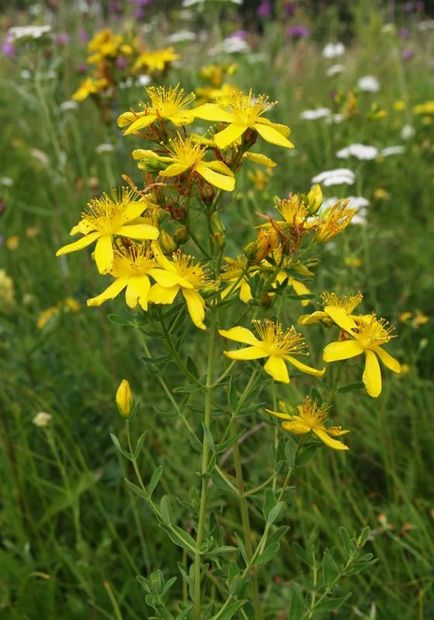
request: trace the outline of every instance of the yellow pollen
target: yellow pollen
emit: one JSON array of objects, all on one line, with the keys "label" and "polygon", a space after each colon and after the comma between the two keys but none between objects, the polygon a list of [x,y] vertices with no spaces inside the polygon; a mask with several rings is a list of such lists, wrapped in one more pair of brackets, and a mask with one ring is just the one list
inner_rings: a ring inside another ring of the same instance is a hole
[{"label": "yellow pollen", "polygon": [[276,104],[268,101],[264,95],[256,96],[250,90],[248,94],[242,94],[235,92],[233,92],[221,99],[222,104],[229,108],[236,118],[236,123],[248,126],[254,124],[261,115],[273,107]]},{"label": "yellow pollen", "polygon": [[306,345],[303,336],[292,327],[284,331],[281,324],[266,319],[262,321],[257,320],[253,321],[254,327],[260,339],[270,355],[280,355],[280,356],[292,354],[306,354]]},{"label": "yellow pollen", "polygon": [[151,103],[151,111],[158,113],[161,117],[166,118],[185,111],[184,108],[188,105],[195,99],[195,95],[193,93],[185,94],[185,91],[177,85],[176,87],[164,88],[166,87],[148,87],[146,91]]},{"label": "yellow pollen", "polygon": [[338,307],[343,309],[348,313],[346,314],[351,314],[357,306],[361,303],[363,299],[363,295],[359,292],[357,294],[346,296],[339,296],[333,292],[324,292],[321,296],[323,307],[330,306]]},{"label": "yellow pollen", "polygon": [[178,251],[173,254],[173,261],[178,274],[184,278],[196,288],[201,288],[208,284],[208,275],[204,268],[200,265],[193,262],[194,259],[190,256],[183,254],[179,251]]},{"label": "yellow pollen", "polygon": [[357,327],[353,334],[363,347],[375,346],[379,346],[390,341],[393,336],[393,332],[394,328],[384,319],[377,319],[373,313],[370,317],[359,317],[356,319]]},{"label": "yellow pollen", "polygon": [[204,157],[206,150],[200,145],[193,142],[190,138],[184,139],[180,137],[176,139],[171,140],[169,150],[174,159],[176,159],[180,164],[192,167],[198,164]]},{"label": "yellow pollen", "polygon": [[327,419],[327,414],[329,407],[325,404],[320,404],[317,400],[306,397],[303,403],[299,406],[298,410],[300,415],[306,423],[312,428],[318,427],[320,425]]},{"label": "yellow pollen", "polygon": [[99,232],[107,234],[113,234],[128,218],[126,212],[127,205],[137,199],[132,191],[125,188],[123,188],[120,195],[113,191],[112,196],[105,193],[101,196],[93,199],[88,203],[88,210],[82,215],[82,221]]},{"label": "yellow pollen", "polygon": [[152,254],[147,247],[146,244],[133,244],[127,248],[118,249],[115,251],[113,267],[111,271],[112,275],[118,278],[144,275],[148,274],[149,270],[156,267],[156,264]]}]

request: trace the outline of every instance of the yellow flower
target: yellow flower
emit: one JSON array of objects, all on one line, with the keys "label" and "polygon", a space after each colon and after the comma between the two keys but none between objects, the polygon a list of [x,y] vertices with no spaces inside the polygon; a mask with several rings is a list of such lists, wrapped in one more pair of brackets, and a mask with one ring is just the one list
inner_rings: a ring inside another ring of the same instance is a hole
[{"label": "yellow flower", "polygon": [[118,125],[122,128],[129,126],[124,132],[124,135],[134,134],[143,129],[160,120],[168,120],[177,126],[181,126],[191,123],[194,118],[192,111],[185,108],[195,99],[195,94],[185,94],[185,92],[178,84],[177,86],[168,88],[164,87],[149,87],[145,89],[149,99],[149,104],[143,104],[144,110],[139,112],[129,111],[122,114],[118,117]]},{"label": "yellow flower", "polygon": [[178,135],[178,138],[171,140],[168,149],[170,156],[161,156],[156,154],[151,151],[139,149],[133,151],[133,157],[138,160],[143,159],[146,167],[150,158],[162,162],[169,164],[166,168],[159,173],[161,177],[172,177],[180,175],[189,170],[194,174],[198,174],[202,177],[209,183],[225,191],[232,191],[235,186],[235,181],[234,174],[228,166],[221,161],[214,161],[208,162],[203,160],[206,153],[206,148],[196,143],[190,138],[183,138]]},{"label": "yellow flower", "polygon": [[20,237],[17,235],[12,235],[6,239],[6,246],[9,250],[13,251],[17,249],[20,243]]},{"label": "yellow flower", "polygon": [[40,313],[37,319],[37,328],[41,330],[47,325],[52,318],[59,315],[60,309],[56,306],[51,306]]},{"label": "yellow flower", "polygon": [[373,192],[373,197],[377,200],[382,200],[386,201],[390,199],[390,193],[386,190],[383,188],[378,188]]},{"label": "yellow flower", "polygon": [[271,177],[270,171],[265,172],[260,169],[256,169],[258,170],[248,172],[248,178],[253,184],[258,192],[263,192],[265,189]]},{"label": "yellow flower", "polygon": [[75,299],[72,297],[68,297],[66,298],[65,298],[63,303],[64,305],[64,309],[68,310],[68,311],[76,313],[80,311],[81,307],[79,302]]},{"label": "yellow flower", "polygon": [[195,116],[208,121],[228,123],[228,127],[214,135],[214,140],[219,148],[224,149],[238,140],[249,128],[255,131],[268,142],[287,148],[295,147],[287,138],[290,132],[288,127],[270,121],[262,116],[266,112],[274,105],[263,96],[254,96],[251,91],[247,94],[239,93],[232,93],[221,99],[216,104],[210,103],[204,104],[195,109]]},{"label": "yellow flower", "polygon": [[85,248],[96,241],[95,252],[95,260],[100,273],[108,273],[112,267],[114,258],[113,237],[118,236],[141,240],[157,239],[159,232],[155,226],[143,222],[140,217],[144,210],[152,205],[150,197],[136,198],[133,192],[124,188],[119,196],[114,191],[112,196],[105,194],[90,201],[88,211],[82,214],[80,223],[71,230],[71,236],[80,233],[84,236],[79,240],[62,247],[55,254],[59,256]]},{"label": "yellow flower", "polygon": [[228,283],[221,293],[222,300],[224,299],[229,295],[239,290],[239,297],[242,302],[247,303],[252,299],[252,295],[249,280],[249,275],[253,275],[259,271],[258,267],[248,267],[246,258],[241,256],[236,259],[225,257],[224,259],[227,264],[221,276],[222,283]]},{"label": "yellow flower", "polygon": [[163,71],[169,63],[180,59],[180,56],[175,51],[173,47],[144,52],[139,55],[132,68],[135,73],[145,69],[150,72],[157,71]]},{"label": "yellow flower", "polygon": [[116,297],[125,289],[125,299],[128,307],[133,308],[139,304],[143,310],[147,311],[151,286],[149,276],[153,276],[162,271],[157,268],[157,264],[151,252],[143,245],[133,244],[122,251],[115,249],[113,265],[110,274],[116,279],[113,283],[99,295],[86,301],[88,306],[100,306],[105,302]]},{"label": "yellow flower", "polygon": [[347,200],[339,200],[337,203],[328,209],[323,216],[318,219],[315,237],[317,241],[325,243],[333,238],[344,230],[350,223],[355,213],[355,210],[348,207],[349,201]]},{"label": "yellow flower", "polygon": [[414,113],[424,115],[434,114],[434,100],[430,100],[421,104],[419,104],[413,107],[413,109]]},{"label": "yellow flower", "polygon": [[[359,306],[363,299],[363,296],[360,292],[356,294],[347,296],[339,296],[333,292],[324,292],[321,296],[323,307],[335,307],[344,310],[347,315],[351,315],[357,306]],[[320,322],[327,326],[333,325],[333,320],[325,310],[321,311],[316,311],[310,314],[300,316],[298,320],[299,324],[304,325],[316,323]]]},{"label": "yellow flower", "polygon": [[279,411],[265,410],[269,413],[283,420],[282,427],[285,430],[295,434],[306,434],[311,432],[319,438],[324,444],[333,449],[338,450],[349,450],[348,446],[332,438],[348,433],[348,430],[344,430],[338,426],[326,426],[327,414],[329,407],[325,404],[321,404],[316,400],[306,397],[302,404],[297,406],[298,416],[290,413],[290,407],[284,402],[280,400],[279,404],[283,411]]},{"label": "yellow flower", "polygon": [[133,401],[131,389],[129,383],[126,379],[123,379],[120,384],[117,390],[116,395],[116,403],[118,407],[119,412],[123,417],[127,418],[130,416],[133,404]]},{"label": "yellow flower", "polygon": [[87,62],[91,64],[95,64],[107,57],[115,57],[123,41],[123,37],[120,35],[116,35],[109,29],[103,29],[95,34],[95,35],[88,43],[87,48],[89,52],[94,52],[87,58]]},{"label": "yellow flower", "polygon": [[199,291],[210,284],[208,277],[204,269],[200,264],[194,263],[192,257],[183,254],[179,250],[173,254],[171,262],[158,248],[154,243],[154,254],[160,269],[153,272],[152,274],[157,283],[150,289],[149,301],[158,304],[172,304],[180,291],[187,304],[187,308],[194,325],[200,329],[206,329],[204,322],[205,314],[205,302]]},{"label": "yellow flower", "polygon": [[393,107],[395,111],[401,111],[405,110],[407,105],[405,101],[403,100],[397,100],[393,103]]},{"label": "yellow flower", "polygon": [[81,83],[79,87],[72,96],[72,100],[80,102],[86,99],[89,95],[96,94],[107,88],[109,84],[108,80],[105,78],[95,79],[89,78],[85,78]]},{"label": "yellow flower", "polygon": [[390,341],[392,329],[383,319],[378,319],[374,314],[360,317],[349,316],[343,308],[332,306],[327,306],[323,309],[337,325],[348,335],[352,336],[353,340],[343,340],[331,343],[326,346],[323,353],[323,360],[328,363],[352,358],[361,354],[365,354],[365,364],[363,376],[363,381],[369,395],[375,398],[380,395],[382,387],[382,377],[378,357],[387,368],[396,373],[400,372],[400,363],[381,347]]},{"label": "yellow flower", "polygon": [[0,269],[0,311],[8,314],[12,313],[16,307],[15,288],[13,279],[2,269]]},{"label": "yellow flower", "polygon": [[302,336],[292,327],[284,331],[280,323],[276,323],[270,320],[252,321],[259,338],[259,340],[249,329],[239,326],[234,327],[228,330],[219,330],[220,335],[230,340],[250,345],[246,348],[232,351],[223,351],[228,358],[236,360],[250,360],[268,357],[263,369],[276,380],[285,383],[289,383],[290,379],[285,362],[289,363],[299,370],[308,374],[319,376],[324,375],[325,369],[319,370],[306,365],[298,360],[294,355],[306,355],[306,345]]}]

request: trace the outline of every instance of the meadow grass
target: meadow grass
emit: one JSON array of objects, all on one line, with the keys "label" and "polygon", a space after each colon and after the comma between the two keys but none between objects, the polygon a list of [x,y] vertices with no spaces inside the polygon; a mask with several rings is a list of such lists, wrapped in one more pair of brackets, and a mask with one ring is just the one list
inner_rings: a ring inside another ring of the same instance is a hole
[{"label": "meadow grass", "polygon": [[[41,51],[0,61],[1,174],[14,182],[0,187],[5,210],[1,215],[3,242],[0,252],[2,267],[14,280],[17,308],[1,316],[0,462],[2,502],[0,510],[0,619],[100,618],[135,619],[151,617],[135,577],[158,567],[166,571],[173,549],[138,498],[123,483],[131,473],[109,439],[110,431],[125,438],[122,420],[115,414],[114,393],[121,378],[128,376],[146,411],[132,425],[148,431],[140,468],[150,474],[161,462],[165,469],[163,488],[176,489],[175,513],[187,528],[190,517],[186,509],[199,461],[165,392],[166,379],[173,385],[182,379],[173,363],[161,369],[143,362],[143,337],[129,326],[142,320],[117,300],[99,309],[86,308],[86,300],[102,287],[86,253],[56,260],[55,254],[90,196],[120,183],[121,172],[138,178],[129,154],[134,142],[123,141],[115,124],[116,115],[138,101],[142,92],[137,86],[120,91],[111,124],[104,125],[96,108],[87,100],[76,110],[63,111],[59,104],[69,99],[78,82],[75,68],[86,52],[76,40],[47,60]],[[361,390],[340,395],[340,423],[351,430],[350,452],[342,457],[324,449],[296,480],[297,490],[286,522],[291,529],[278,557],[260,577],[269,618],[283,618],[293,579],[303,583],[306,568],[292,546],[294,540],[304,547],[315,530],[322,546],[340,546],[338,528],[342,525],[350,531],[371,527],[369,547],[379,562],[366,573],[346,578],[341,591],[353,594],[335,617],[345,619],[429,619],[434,612],[432,572],[434,549],[432,534],[433,374],[432,324],[433,306],[432,123],[413,113],[413,106],[432,98],[432,40],[413,30],[414,58],[406,64],[400,55],[402,45],[396,35],[384,33],[381,11],[364,12],[361,2],[350,44],[343,61],[347,70],[333,78],[325,76],[326,63],[314,42],[287,43],[278,24],[270,21],[257,44],[257,59],[237,57],[238,70],[233,80],[239,87],[265,93],[280,102],[274,119],[291,125],[296,151],[289,156],[271,147],[265,150],[281,164],[262,193],[255,190],[253,181],[245,173],[226,213],[226,225],[236,237],[240,220],[271,211],[273,196],[306,189],[317,172],[347,165],[358,172],[356,186],[337,190],[340,198],[351,192],[371,200],[366,225],[354,225],[322,254],[322,270],[310,285],[314,293],[339,285],[340,291],[363,291],[366,305],[399,327],[391,350],[408,368],[408,373],[387,378],[381,398],[372,402]],[[242,430],[254,429],[240,447],[250,485],[259,485],[274,468],[264,433],[273,443],[273,429],[266,422],[260,398],[257,411],[242,419]],[[349,92],[361,76],[373,73],[380,80],[380,93],[358,93],[357,114],[340,124],[301,120],[300,111],[331,105],[330,91]],[[171,69],[164,81],[194,89],[207,45],[181,45],[182,66]],[[366,162],[337,160],[336,150],[356,142],[384,147],[405,143],[404,154]],[[230,531],[240,531],[237,505],[211,496],[211,507]],[[345,29],[342,23],[316,24],[323,41]],[[430,320],[423,324],[399,321],[403,312],[420,310]],[[80,26],[73,12],[63,7],[59,20],[76,32]],[[52,424],[38,429],[31,421],[40,410],[53,414]],[[42,311],[54,306],[61,308],[41,329],[36,326]],[[281,318],[288,319],[300,310],[296,301],[281,310]],[[415,127],[415,136],[406,142],[399,135],[405,123]],[[114,151],[96,154],[96,146],[108,142]],[[164,352],[151,340],[147,340],[155,357]],[[348,384],[356,382],[359,370],[349,369]],[[184,338],[188,349],[192,328],[185,324]],[[306,334],[316,348],[316,327]],[[395,110],[395,101],[406,101],[405,110]],[[78,309],[64,302],[70,297],[79,303]],[[375,106],[388,115],[375,119]],[[200,413],[193,395],[191,411]],[[203,367],[200,349],[194,362]],[[15,250],[9,238],[19,236]],[[325,197],[337,194],[329,187]],[[178,562],[187,561],[180,550]]]}]

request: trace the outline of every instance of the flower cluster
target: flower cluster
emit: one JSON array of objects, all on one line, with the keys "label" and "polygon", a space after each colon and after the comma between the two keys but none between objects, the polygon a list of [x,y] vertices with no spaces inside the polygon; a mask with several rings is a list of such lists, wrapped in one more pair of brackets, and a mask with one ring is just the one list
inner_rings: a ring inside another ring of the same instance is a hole
[{"label": "flower cluster", "polygon": [[179,60],[179,56],[173,48],[152,50],[144,49],[142,44],[138,37],[115,34],[110,28],[105,28],[94,35],[87,45],[89,74],[83,79],[78,88],[72,95],[73,100],[80,102],[91,96],[95,100],[99,107],[103,108],[104,104],[114,98],[117,88],[126,84],[134,79],[149,81],[158,77],[161,73],[165,72],[172,62]]},{"label": "flower cluster", "polygon": [[[348,226],[355,212],[344,199],[325,206],[320,185],[315,185],[306,193],[291,194],[274,202],[276,216],[260,215],[253,240],[246,242],[235,256],[225,256],[227,240],[224,212],[225,201],[236,188],[236,179],[240,169],[253,161],[269,170],[277,164],[267,156],[251,149],[262,140],[274,147],[293,149],[289,128],[267,117],[275,105],[264,96],[233,90],[222,93],[212,102],[196,104],[195,94],[186,92],[178,85],[174,87],[147,87],[141,107],[123,112],[117,121],[124,135],[136,142],[131,154],[144,184],[140,190],[129,177],[123,176],[129,187],[92,199],[70,234],[81,238],[60,248],[59,256],[94,245],[94,259],[99,273],[112,279],[101,293],[87,300],[88,306],[99,306],[124,292],[127,306],[148,312],[152,306],[159,306],[163,316],[165,306],[176,304],[182,313],[184,304],[195,328],[212,331],[225,339],[247,346],[224,350],[224,355],[232,361],[262,360],[264,371],[278,383],[289,384],[295,373],[303,373],[321,379],[327,370],[304,362],[309,353],[304,336],[293,325],[285,326],[272,311],[290,297],[307,306],[313,296],[305,281],[313,277],[318,261],[311,255],[314,248],[331,240]],[[369,394],[375,398],[381,392],[381,377],[378,360],[396,373],[400,365],[382,347],[391,337],[388,324],[372,315],[355,316],[353,312],[362,299],[360,294],[343,299],[334,294],[324,294],[323,309],[299,318],[301,326],[319,322],[327,326],[337,325],[341,330],[339,340],[326,346],[322,357],[326,364],[364,354],[366,360],[363,380]],[[329,407],[307,398],[297,409],[298,413],[270,412],[284,420],[283,429],[297,434],[311,433],[331,448],[345,450],[346,446],[334,438],[346,432],[325,423]],[[92,62],[104,62],[124,46],[121,39],[110,35],[105,43],[92,46]],[[240,303],[244,304],[254,331],[230,318],[230,313],[222,310]],[[205,72],[216,87],[221,87],[223,76],[231,72],[232,68],[211,66]],[[195,133],[199,119],[212,123],[205,132]]]}]

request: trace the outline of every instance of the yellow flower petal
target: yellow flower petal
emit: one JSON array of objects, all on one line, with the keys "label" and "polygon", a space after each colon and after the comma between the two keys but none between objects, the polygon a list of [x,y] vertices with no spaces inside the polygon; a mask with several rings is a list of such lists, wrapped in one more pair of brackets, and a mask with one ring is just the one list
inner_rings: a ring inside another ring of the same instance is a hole
[{"label": "yellow flower petal", "polygon": [[177,176],[183,173],[191,167],[189,164],[178,164],[174,163],[158,174],[163,177],[170,177]]},{"label": "yellow flower petal", "polygon": [[262,165],[268,168],[274,168],[278,164],[272,160],[268,157],[260,153],[247,152],[243,154],[243,159],[251,160],[255,163]]},{"label": "yellow flower petal", "polygon": [[111,235],[102,235],[97,241],[94,254],[95,260],[98,270],[101,274],[108,273],[111,269],[113,265],[114,255],[112,243],[112,239]]},{"label": "yellow flower petal", "polygon": [[159,235],[159,230],[154,226],[146,224],[132,224],[128,225],[124,225],[116,231],[117,235],[128,237],[139,240],[155,240]]},{"label": "yellow flower petal", "polygon": [[[157,115],[151,114],[150,115],[144,116],[139,118],[135,121],[124,131],[124,135],[129,135],[149,126],[157,119]],[[119,123],[120,118],[117,122]]]},{"label": "yellow flower petal", "polygon": [[125,296],[126,302],[129,308],[135,308],[140,300],[141,307],[145,310],[147,310],[148,302],[148,297],[150,289],[150,282],[148,276],[138,276],[129,278]]},{"label": "yellow flower petal", "polygon": [[100,237],[100,233],[96,232],[89,234],[74,242],[66,245],[62,247],[56,252],[56,256],[60,256],[69,253],[80,250],[88,246],[93,243],[96,239]]},{"label": "yellow flower petal", "polygon": [[162,269],[156,269],[151,269],[149,273],[155,280],[158,284],[164,287],[172,287],[180,285],[180,276],[173,272]]},{"label": "yellow flower petal", "polygon": [[307,374],[315,376],[322,376],[325,372],[325,368],[320,369],[316,369],[309,366],[303,363],[293,356],[288,355],[284,358],[299,370]]},{"label": "yellow flower petal", "polygon": [[225,191],[233,191],[235,186],[235,179],[233,176],[229,176],[221,174],[210,169],[208,165],[204,162],[196,166],[196,172],[202,176],[207,182],[216,187]]},{"label": "yellow flower petal", "polygon": [[348,314],[343,308],[336,306],[325,306],[324,311],[340,328],[349,333],[353,335],[353,330],[357,327],[355,322]]},{"label": "yellow flower petal", "polygon": [[251,300],[253,299],[250,286],[248,282],[244,280],[242,280],[240,284],[240,298],[242,302],[247,303]]},{"label": "yellow flower petal", "polygon": [[363,376],[363,382],[369,395],[374,398],[376,398],[380,395],[382,387],[382,380],[380,366],[377,357],[373,351],[367,350],[365,353],[365,366]]},{"label": "yellow flower petal", "polygon": [[217,145],[220,149],[223,149],[230,145],[240,138],[242,134],[246,131],[247,127],[244,125],[234,124],[236,123],[230,125],[223,130],[214,135],[214,140]]},{"label": "yellow flower petal", "polygon": [[230,168],[222,161],[218,160],[214,160],[214,161],[207,162],[203,162],[207,167],[214,171],[219,172],[222,174],[234,177],[234,174]]},{"label": "yellow flower petal", "polygon": [[232,351],[224,351],[224,353],[228,358],[236,360],[250,360],[262,358],[267,356],[267,355],[262,348],[255,346],[251,346],[249,347]]},{"label": "yellow flower petal", "polygon": [[192,112],[195,118],[199,118],[205,120],[216,122],[225,122],[232,123],[234,119],[233,114],[222,109],[219,105],[211,103],[207,103],[197,107],[192,110]]},{"label": "yellow flower petal", "polygon": [[304,325],[317,323],[321,322],[325,319],[329,319],[328,315],[325,312],[321,311],[315,311],[312,313],[307,315],[303,315],[299,317],[297,322],[301,325]]},{"label": "yellow flower petal", "polygon": [[87,300],[87,306],[100,306],[105,302],[116,297],[120,292],[124,289],[128,282],[128,278],[119,278],[113,282],[99,295],[95,297],[91,298]]},{"label": "yellow flower petal", "polygon": [[326,363],[342,360],[349,359],[363,353],[363,349],[357,341],[351,340],[346,341],[332,342],[325,347],[323,353],[323,361],[328,362]]},{"label": "yellow flower petal", "polygon": [[225,338],[238,342],[255,346],[260,346],[261,342],[257,339],[251,331],[244,327],[236,326],[228,330],[223,329],[219,330],[219,334]]},{"label": "yellow flower petal", "polygon": [[391,371],[397,373],[401,373],[401,366],[399,362],[392,356],[379,346],[378,346],[373,349],[380,359],[383,364]]},{"label": "yellow flower petal", "polygon": [[147,206],[147,203],[142,201],[133,201],[128,203],[125,209],[125,214],[129,222],[137,218],[141,215]]},{"label": "yellow flower petal", "polygon": [[266,412],[280,419],[289,420],[291,420],[292,416],[289,415],[289,414],[282,412],[275,411],[267,409],[266,408]]},{"label": "yellow flower petal", "polygon": [[164,287],[156,284],[151,287],[148,299],[151,302],[159,304],[172,304],[180,288],[179,286],[169,287]]},{"label": "yellow flower petal", "polygon": [[273,377],[275,381],[286,383],[286,384],[290,382],[288,371],[284,359],[281,357],[271,355],[267,361],[264,366],[264,370]]},{"label": "yellow flower petal", "polygon": [[183,295],[187,303],[187,308],[194,325],[200,329],[207,329],[204,323],[205,313],[205,302],[198,292],[192,290],[186,289],[182,289]]},{"label": "yellow flower petal", "polygon": [[262,123],[258,122],[253,125],[253,127],[263,139],[272,144],[280,146],[287,148],[294,148],[294,145],[284,136],[278,130],[273,127]]},{"label": "yellow flower petal", "polygon": [[347,446],[340,441],[334,439],[329,436],[326,429],[314,428],[316,429],[312,429],[314,434],[325,444],[329,447],[336,450],[349,450],[348,446]]},{"label": "yellow flower petal", "polygon": [[307,433],[311,431],[311,427],[305,423],[302,419],[295,415],[292,420],[282,423],[282,428],[295,434],[303,434]]},{"label": "yellow flower petal", "polygon": [[[311,293],[310,289],[303,283],[299,281],[292,277],[288,277],[288,283],[292,286],[294,290],[297,295],[307,295]],[[309,304],[311,300],[302,300],[301,302],[302,306],[305,306]]]}]

